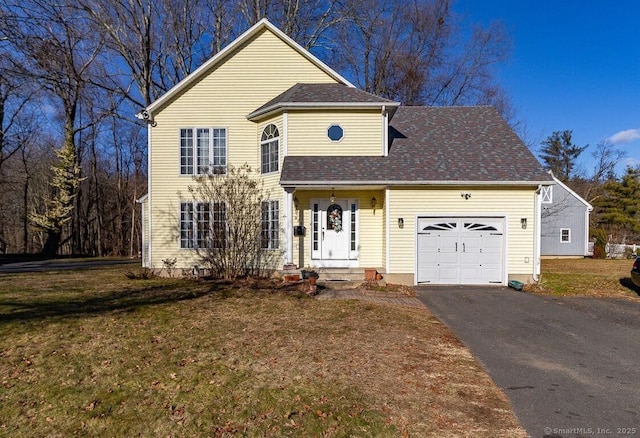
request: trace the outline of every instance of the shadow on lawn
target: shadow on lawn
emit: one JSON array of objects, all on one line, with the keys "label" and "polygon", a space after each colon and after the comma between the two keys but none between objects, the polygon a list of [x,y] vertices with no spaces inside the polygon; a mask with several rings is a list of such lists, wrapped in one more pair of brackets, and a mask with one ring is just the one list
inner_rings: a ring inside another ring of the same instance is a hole
[{"label": "shadow on lawn", "polygon": [[635,285],[632,281],[630,277],[622,277],[619,282],[622,286],[630,290],[640,296],[640,288]]},{"label": "shadow on lawn", "polygon": [[18,321],[29,321],[89,316],[112,312],[131,312],[146,306],[166,304],[195,299],[215,293],[222,299],[228,295],[229,285],[215,284],[203,286],[201,290],[194,290],[179,284],[177,285],[157,286],[136,290],[126,290],[113,292],[108,294],[70,299],[66,296],[55,299],[31,299],[22,301],[18,300],[0,300],[0,324]]}]

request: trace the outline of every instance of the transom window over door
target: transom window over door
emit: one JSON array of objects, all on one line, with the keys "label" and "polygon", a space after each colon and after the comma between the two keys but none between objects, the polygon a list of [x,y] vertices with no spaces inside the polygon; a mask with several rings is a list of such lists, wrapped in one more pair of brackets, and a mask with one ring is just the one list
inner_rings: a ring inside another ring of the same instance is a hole
[{"label": "transom window over door", "polygon": [[227,158],[227,133],[226,128],[180,128],[180,175],[189,175],[226,174]]},{"label": "transom window over door", "polygon": [[269,173],[278,171],[279,165],[279,131],[275,124],[269,124],[263,131],[260,144],[261,146],[261,173]]}]

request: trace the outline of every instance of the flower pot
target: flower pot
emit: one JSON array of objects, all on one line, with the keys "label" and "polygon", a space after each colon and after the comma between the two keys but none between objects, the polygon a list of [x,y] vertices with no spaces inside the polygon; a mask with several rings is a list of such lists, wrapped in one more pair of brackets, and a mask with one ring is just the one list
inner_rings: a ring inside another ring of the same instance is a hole
[{"label": "flower pot", "polygon": [[365,274],[365,281],[374,281],[376,278],[377,270],[372,268],[366,268],[365,270],[364,268]]},{"label": "flower pot", "polygon": [[317,277],[310,276],[308,279],[309,280],[309,284],[312,285],[316,285]]}]

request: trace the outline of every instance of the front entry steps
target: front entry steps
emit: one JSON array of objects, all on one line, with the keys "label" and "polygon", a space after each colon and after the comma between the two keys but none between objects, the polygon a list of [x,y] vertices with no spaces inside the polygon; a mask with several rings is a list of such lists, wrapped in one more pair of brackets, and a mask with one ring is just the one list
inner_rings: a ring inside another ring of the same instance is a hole
[{"label": "front entry steps", "polygon": [[338,288],[343,289],[356,288],[365,281],[371,281],[376,279],[374,278],[367,278],[381,271],[374,268],[369,269],[361,268],[315,268],[313,269],[319,273],[318,284],[322,284],[324,287],[333,289]]}]

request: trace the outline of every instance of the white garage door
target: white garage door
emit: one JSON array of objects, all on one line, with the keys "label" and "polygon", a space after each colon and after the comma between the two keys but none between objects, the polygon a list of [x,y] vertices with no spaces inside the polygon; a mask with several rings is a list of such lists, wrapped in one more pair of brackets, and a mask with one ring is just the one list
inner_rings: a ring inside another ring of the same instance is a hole
[{"label": "white garage door", "polygon": [[466,218],[456,217],[444,218],[424,217],[418,218],[417,243],[417,282],[435,284],[491,284],[503,282],[503,240],[504,218]]}]

